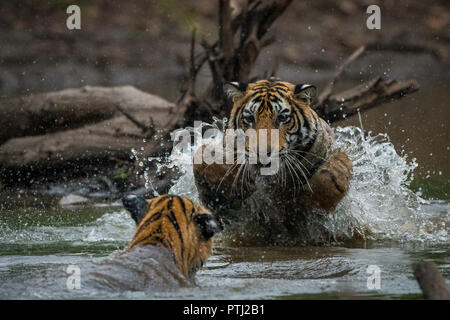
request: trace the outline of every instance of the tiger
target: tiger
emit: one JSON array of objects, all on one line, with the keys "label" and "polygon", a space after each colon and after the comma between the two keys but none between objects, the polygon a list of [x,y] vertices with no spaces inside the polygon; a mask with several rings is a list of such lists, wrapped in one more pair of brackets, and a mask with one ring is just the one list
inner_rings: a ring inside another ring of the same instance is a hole
[{"label": "tiger", "polygon": [[195,285],[195,274],[203,265],[211,254],[213,237],[217,233],[222,231],[222,227],[209,210],[186,198],[174,195],[162,195],[148,200],[144,196],[130,194],[122,199],[122,203],[136,224],[136,229],[133,237],[125,250],[113,256],[82,267],[83,275],[83,290],[89,290],[93,288],[112,291],[134,291],[163,290]]},{"label": "tiger", "polygon": [[212,237],[217,233],[222,231],[221,225],[215,219],[211,211],[202,206],[200,206],[186,198],[174,195],[164,195],[144,202],[142,197],[130,195],[122,200],[125,207],[131,214],[137,225],[135,233],[133,238],[127,248],[127,252],[138,246],[145,246],[149,245],[156,246],[170,250],[174,257],[175,263],[183,275],[188,279],[192,279],[196,272],[205,262],[211,253],[212,247]]},{"label": "tiger", "polygon": [[[195,183],[202,204],[214,211],[216,215],[228,229],[236,225],[242,238],[247,240],[252,237],[279,238],[281,234],[300,232],[296,225],[302,223],[302,217],[312,212],[328,215],[332,212],[347,193],[352,176],[352,163],[345,151],[339,150],[335,145],[335,134],[327,122],[318,116],[311,106],[316,93],[316,86],[308,84],[294,84],[272,78],[251,83],[229,82],[225,84],[224,90],[231,98],[233,105],[227,124],[227,129],[221,142],[225,154],[231,150],[236,152],[236,147],[228,148],[227,136],[230,129],[246,132],[252,128],[257,134],[257,149],[264,147],[268,156],[279,159],[279,168],[275,175],[262,175],[260,169],[266,166],[262,163],[250,164],[247,157],[257,152],[256,148],[250,144],[248,137],[245,142],[245,162],[232,164],[217,163],[209,164],[202,162],[193,164]],[[209,145],[204,145],[196,151],[195,156],[201,156]],[[261,141],[259,131],[266,130],[267,139]],[[278,138],[272,135],[272,130],[277,130]]]}]

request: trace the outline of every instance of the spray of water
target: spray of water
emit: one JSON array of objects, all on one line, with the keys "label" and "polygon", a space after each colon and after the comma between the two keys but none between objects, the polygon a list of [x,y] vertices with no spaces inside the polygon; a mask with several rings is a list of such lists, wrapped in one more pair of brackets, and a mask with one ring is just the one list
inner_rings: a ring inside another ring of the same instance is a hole
[{"label": "spray of water", "polygon": [[[307,217],[302,226],[305,230],[296,230],[303,235],[300,243],[338,243],[356,238],[361,239],[381,239],[430,241],[448,241],[448,228],[437,228],[430,222],[430,218],[422,208],[427,202],[408,188],[414,170],[417,166],[415,159],[409,160],[406,155],[398,154],[393,145],[386,134],[373,135],[369,132],[365,134],[361,128],[349,126],[335,128],[337,139],[335,148],[346,151],[353,163],[353,177],[348,194],[338,206],[335,212],[329,215],[319,215]],[[181,175],[174,183],[168,193],[186,197],[196,202],[200,202],[193,175],[192,158],[196,150],[203,145],[222,139],[227,120],[214,119],[213,123],[203,123],[198,127],[188,127],[184,129],[194,135],[201,135],[204,128],[214,128],[218,129],[219,134],[191,145],[187,148],[174,148],[170,156],[165,159],[152,159],[157,161],[157,171],[175,167],[180,171]],[[253,217],[250,213],[247,223],[241,223],[237,231],[243,238],[250,232],[259,232],[251,229]],[[151,181],[147,181],[146,187],[151,186]],[[285,236],[281,233],[276,235],[279,238]]]},{"label": "spray of water", "polygon": [[413,171],[417,166],[415,159],[409,162],[406,156],[399,155],[386,134],[380,134],[372,136],[370,132],[366,135],[359,127],[339,127],[335,129],[337,136],[336,148],[346,151],[353,163],[353,177],[348,194],[339,205],[334,214],[330,215],[325,223],[326,227],[339,238],[346,236],[351,237],[356,233],[364,235],[369,238],[382,239],[403,239],[420,238],[422,233],[421,227],[425,224],[421,211],[421,204],[423,200],[408,188]]},{"label": "spray of water", "polygon": [[182,175],[180,177],[169,190],[169,194],[174,194],[186,197],[199,204],[200,201],[197,190],[195,186],[195,181],[193,173],[193,156],[198,148],[204,145],[220,141],[223,137],[227,121],[227,118],[219,119],[214,116],[212,124],[203,122],[199,126],[193,127],[187,127],[183,129],[188,131],[192,136],[197,137],[202,136],[202,131],[209,128],[216,129],[218,134],[209,137],[200,141],[194,139],[194,143],[187,148],[182,148],[174,147],[168,161],[169,164],[177,167]]}]

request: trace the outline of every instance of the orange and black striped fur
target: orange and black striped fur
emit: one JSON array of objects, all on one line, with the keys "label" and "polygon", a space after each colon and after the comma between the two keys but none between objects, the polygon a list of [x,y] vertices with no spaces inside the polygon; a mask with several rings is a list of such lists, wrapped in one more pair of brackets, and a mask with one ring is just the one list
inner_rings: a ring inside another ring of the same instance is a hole
[{"label": "orange and black striped fur", "polygon": [[169,250],[172,254],[176,265],[183,275],[188,279],[192,279],[195,273],[204,263],[211,254],[212,244],[212,238],[215,233],[221,231],[221,227],[209,210],[185,198],[172,195],[164,195],[148,200],[140,196],[133,195],[129,195],[122,200],[125,207],[131,214],[137,225],[134,236],[128,246],[127,251],[131,251],[136,248],[141,247],[155,246]]},{"label": "orange and black striped fur", "polygon": [[[315,94],[315,87],[311,85],[295,85],[287,82],[270,79],[247,84],[234,82],[226,84],[225,90],[232,98],[233,106],[228,124],[228,129],[254,129],[257,133],[262,129],[267,129],[267,141],[258,141],[258,149],[262,143],[267,143],[266,150],[280,159],[280,168],[275,176],[260,176],[257,165],[242,164],[238,165],[216,164],[194,164],[194,173],[199,194],[203,203],[226,221],[229,212],[238,210],[238,215],[244,215],[248,213],[238,209],[243,200],[250,198],[257,189],[264,189],[258,193],[270,201],[273,206],[290,214],[297,210],[319,209],[326,212],[332,212],[347,192],[352,174],[352,164],[346,153],[333,148],[334,140],[334,133],[328,124],[315,113],[310,104]],[[278,148],[271,139],[271,129],[278,129]],[[245,153],[258,152],[250,149],[247,142]],[[196,152],[203,152],[204,148]]]},{"label": "orange and black striped fur", "polygon": [[[139,195],[128,195],[122,199],[123,205],[130,213],[137,226],[134,236],[126,250],[115,252],[108,256],[93,260],[83,264],[80,268],[82,273],[80,289],[71,291],[79,296],[90,296],[93,291],[104,291],[117,293],[125,291],[137,291],[155,293],[195,285],[195,273],[203,264],[211,254],[212,238],[216,232],[221,232],[221,227],[209,210],[183,197],[168,195],[159,196],[149,200]],[[57,275],[53,273],[48,277],[58,282],[66,288],[67,274],[65,272]]]}]

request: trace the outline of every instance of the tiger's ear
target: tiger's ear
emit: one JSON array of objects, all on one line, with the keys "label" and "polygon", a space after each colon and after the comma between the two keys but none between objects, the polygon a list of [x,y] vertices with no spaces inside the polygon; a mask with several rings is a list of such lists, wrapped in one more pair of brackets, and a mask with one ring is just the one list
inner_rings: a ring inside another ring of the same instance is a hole
[{"label": "tiger's ear", "polygon": [[224,86],[224,91],[227,95],[231,97],[233,101],[235,101],[240,98],[242,97],[248,86],[248,84],[247,83],[235,82],[226,82]]},{"label": "tiger's ear", "polygon": [[131,216],[136,223],[137,226],[145,216],[150,208],[150,204],[144,196],[136,195],[128,195],[123,198],[122,197],[122,202],[126,210],[130,212]]},{"label": "tiger's ear", "polygon": [[205,239],[205,240],[209,240],[214,234],[223,231],[223,229],[220,224],[214,217],[213,215],[209,214],[199,214],[194,217],[194,221],[197,225],[202,235]]},{"label": "tiger's ear", "polygon": [[312,100],[316,97],[316,88],[314,85],[308,84],[299,84],[295,86],[294,92],[294,96],[298,99],[304,101],[311,104]]}]

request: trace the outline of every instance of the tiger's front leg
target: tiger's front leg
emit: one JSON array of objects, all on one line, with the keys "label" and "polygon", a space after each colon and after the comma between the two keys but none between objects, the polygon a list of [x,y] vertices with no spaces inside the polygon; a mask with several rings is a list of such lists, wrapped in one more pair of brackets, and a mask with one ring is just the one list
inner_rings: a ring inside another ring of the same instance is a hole
[{"label": "tiger's front leg", "polygon": [[[248,198],[254,191],[254,181],[249,181],[252,177],[245,173],[244,166],[237,164],[226,164],[225,162],[208,164],[203,161],[200,163],[194,163],[193,168],[195,182],[201,202],[216,213],[225,213],[228,208],[239,206],[243,199]],[[203,146],[196,151],[194,158],[201,159],[206,146]]]},{"label": "tiger's front leg", "polygon": [[310,179],[308,188],[312,188],[307,192],[306,192],[301,201],[305,203],[310,208],[315,208],[322,209],[329,213],[333,212],[338,204],[346,194],[349,188],[349,184],[352,176],[352,163],[347,154],[343,152],[337,152],[330,155],[325,162]]}]

